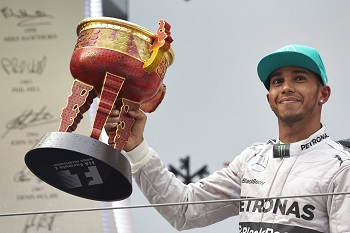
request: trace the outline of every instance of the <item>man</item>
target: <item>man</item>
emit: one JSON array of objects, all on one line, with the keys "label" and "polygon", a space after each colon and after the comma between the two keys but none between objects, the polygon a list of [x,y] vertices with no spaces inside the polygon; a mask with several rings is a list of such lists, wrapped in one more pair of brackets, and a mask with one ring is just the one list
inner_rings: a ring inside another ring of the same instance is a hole
[{"label": "man", "polygon": [[[161,207],[157,209],[176,229],[180,230],[206,226],[235,215],[240,215],[239,231],[249,233],[286,232],[290,233],[343,232],[350,232],[350,195],[333,195],[311,196],[315,194],[350,192],[350,154],[338,143],[332,140],[321,122],[321,109],[329,98],[331,93],[323,63],[319,54],[314,48],[300,45],[288,45],[264,57],[258,64],[258,75],[268,91],[267,98],[271,108],[277,117],[279,130],[279,137],[266,143],[257,143],[247,148],[232,161],[229,166],[195,183],[185,185],[169,172],[155,151],[149,147],[143,137],[146,117],[141,111],[130,112],[130,116],[136,119],[130,138],[124,148],[131,163],[133,176],[140,188],[151,203],[171,203],[218,200],[218,203]],[[119,120],[118,111],[114,109],[105,127],[107,132],[114,129]],[[219,202],[219,200],[239,198],[262,198],[237,202]],[[263,199],[267,197],[279,197],[272,199]]]}]

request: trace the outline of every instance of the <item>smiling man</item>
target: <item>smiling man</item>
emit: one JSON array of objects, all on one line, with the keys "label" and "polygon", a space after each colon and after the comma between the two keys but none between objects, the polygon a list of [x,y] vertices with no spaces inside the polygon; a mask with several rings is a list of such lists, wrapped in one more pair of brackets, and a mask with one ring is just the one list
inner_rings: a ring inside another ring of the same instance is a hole
[{"label": "smiling man", "polygon": [[279,138],[282,142],[287,143],[298,141],[306,138],[315,132],[320,128],[321,113],[322,105],[327,102],[330,95],[330,87],[326,85],[328,81],[323,63],[318,53],[315,49],[306,46],[298,45],[288,45],[261,59],[258,68],[259,77],[269,91],[267,98],[272,110],[278,118],[279,134]]},{"label": "smiling man", "polygon": [[[231,162],[228,166],[197,182],[185,185],[173,175],[161,161],[159,156],[147,143],[143,136],[147,116],[141,111],[132,111],[128,114],[135,119],[129,140],[124,148],[131,163],[133,176],[142,191],[151,203],[166,203],[208,201],[218,201],[209,203],[166,206],[157,208],[160,214],[179,230],[203,227],[236,215],[240,215],[239,232],[246,233],[291,233],[350,232],[350,195],[338,195],[350,191],[350,153],[340,144],[332,140],[321,121],[322,107],[330,96],[330,88],[327,84],[327,78],[324,66],[319,54],[314,48],[293,44],[284,47],[262,58],[258,65],[258,75],[268,91],[267,99],[272,110],[277,117],[279,130],[278,138],[264,143],[256,143],[248,147]],[[113,131],[120,120],[118,110],[113,110],[105,127],[107,132]],[[221,202],[225,199],[254,198],[236,202]]]}]

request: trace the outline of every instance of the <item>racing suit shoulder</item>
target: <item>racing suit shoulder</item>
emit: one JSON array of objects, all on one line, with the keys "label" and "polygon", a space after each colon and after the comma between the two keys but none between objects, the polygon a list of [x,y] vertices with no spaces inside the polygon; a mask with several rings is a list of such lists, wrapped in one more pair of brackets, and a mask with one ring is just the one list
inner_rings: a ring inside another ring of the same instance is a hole
[{"label": "racing suit shoulder", "polygon": [[332,140],[327,143],[341,158],[345,159],[349,159],[350,157],[350,152],[349,148],[344,147],[343,145],[338,142]]},{"label": "racing suit shoulder", "polygon": [[332,142],[328,143],[334,152],[332,158],[332,166],[330,170],[331,174],[329,174],[331,177],[328,188],[327,192],[330,193],[337,194],[328,196],[327,201],[327,209],[329,217],[329,224],[330,232],[350,232],[350,223],[349,225],[350,218],[348,214],[348,211],[350,207],[350,197],[348,193],[350,192],[350,186],[349,182],[350,176],[350,154],[347,148],[345,148],[340,144],[334,141],[330,141]]},{"label": "racing suit shoulder", "polygon": [[318,156],[322,158],[324,158],[328,165],[326,169],[324,170],[323,181],[331,185],[331,183],[338,175],[338,174],[343,172],[343,170],[349,169],[350,163],[350,152],[343,147],[342,145],[335,141],[331,140],[326,143],[325,147],[322,147],[322,150],[318,150],[316,151],[317,153],[315,157]]}]

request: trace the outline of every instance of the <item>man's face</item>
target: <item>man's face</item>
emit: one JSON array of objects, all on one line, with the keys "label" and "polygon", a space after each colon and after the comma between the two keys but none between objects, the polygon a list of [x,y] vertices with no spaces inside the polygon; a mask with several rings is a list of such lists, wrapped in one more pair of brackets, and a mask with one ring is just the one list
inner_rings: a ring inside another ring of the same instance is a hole
[{"label": "man's face", "polygon": [[291,66],[286,66],[274,71],[270,76],[270,88],[267,96],[271,109],[282,123],[291,124],[298,122],[307,118],[312,118],[319,115],[321,111],[315,111],[320,99],[322,99],[322,94],[320,91],[321,85],[319,82],[316,74],[304,68]]}]

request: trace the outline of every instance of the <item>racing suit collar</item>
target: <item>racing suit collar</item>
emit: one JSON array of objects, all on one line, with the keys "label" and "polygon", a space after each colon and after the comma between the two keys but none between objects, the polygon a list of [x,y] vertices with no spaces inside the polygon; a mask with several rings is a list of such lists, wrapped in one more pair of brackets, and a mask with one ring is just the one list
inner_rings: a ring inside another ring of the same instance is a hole
[{"label": "racing suit collar", "polygon": [[330,138],[328,134],[326,133],[326,129],[325,125],[321,125],[323,127],[313,134],[308,138],[304,140],[302,140],[298,142],[287,144],[283,144],[278,138],[277,141],[273,147],[273,157],[276,158],[281,158],[297,156],[312,150],[321,145],[327,142]]}]

